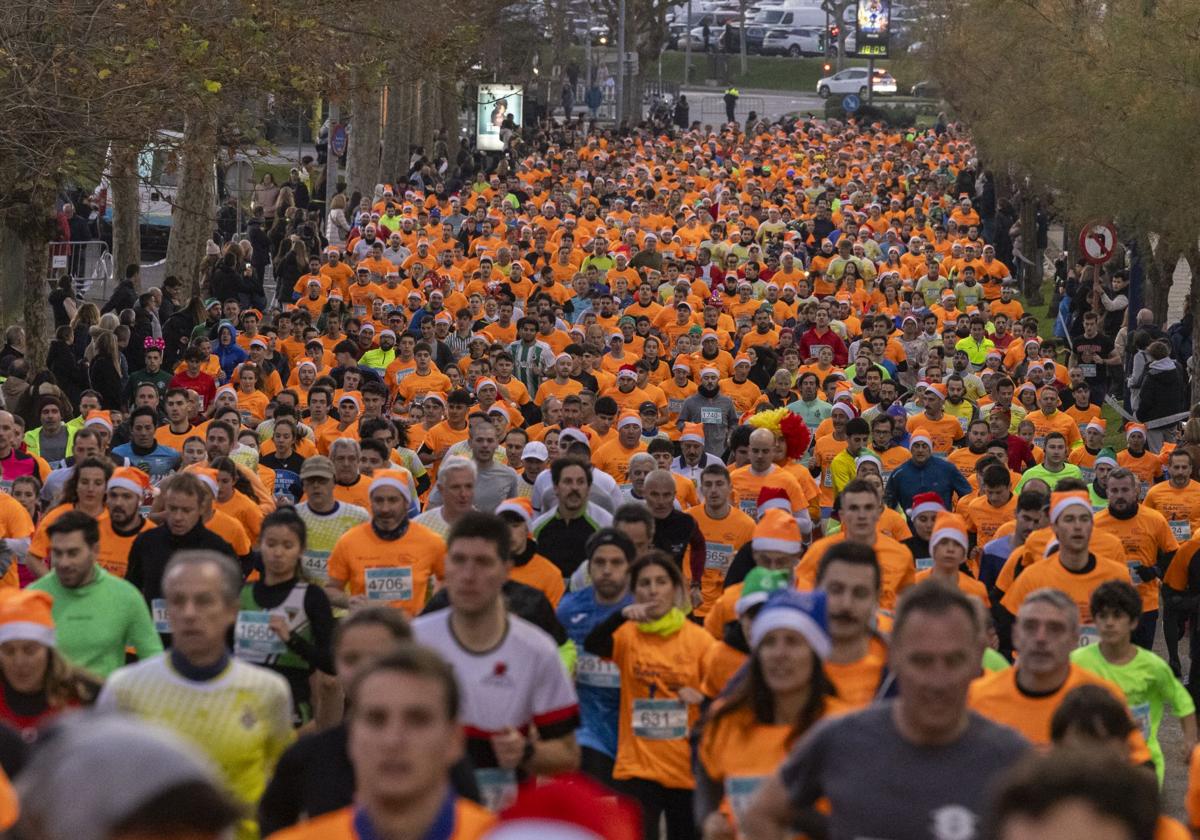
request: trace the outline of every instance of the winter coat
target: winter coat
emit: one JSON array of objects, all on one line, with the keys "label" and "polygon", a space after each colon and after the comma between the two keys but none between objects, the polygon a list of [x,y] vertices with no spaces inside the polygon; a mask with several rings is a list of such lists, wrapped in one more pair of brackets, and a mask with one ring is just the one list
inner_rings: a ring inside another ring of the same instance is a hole
[{"label": "winter coat", "polygon": [[[236,367],[245,361],[248,357],[246,351],[236,344],[237,330],[227,322],[223,322],[218,329],[218,339],[214,342],[212,352],[217,356],[226,382],[230,380]],[[220,339],[221,333],[226,331],[230,332],[230,343],[226,345],[221,343]]]},{"label": "winter coat", "polygon": [[1149,425],[1156,420],[1188,411],[1190,390],[1183,371],[1173,359],[1168,357],[1151,362],[1148,367],[1142,384],[1137,412],[1138,420]]}]

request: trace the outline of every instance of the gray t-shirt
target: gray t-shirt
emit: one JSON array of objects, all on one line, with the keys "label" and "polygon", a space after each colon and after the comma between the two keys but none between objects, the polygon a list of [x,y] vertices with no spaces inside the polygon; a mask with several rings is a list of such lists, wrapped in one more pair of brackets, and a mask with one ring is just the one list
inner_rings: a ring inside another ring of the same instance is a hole
[{"label": "gray t-shirt", "polygon": [[805,811],[823,796],[830,800],[829,835],[830,840],[971,840],[982,835],[982,822],[992,781],[1030,750],[1030,745],[1017,731],[991,722],[973,712],[963,737],[951,745],[936,747],[915,746],[902,738],[892,721],[892,701],[882,702],[856,713],[823,721],[798,743],[780,769],[793,806]]},{"label": "gray t-shirt", "polygon": [[[502,464],[491,463],[485,468],[480,468],[477,462],[474,503],[475,509],[483,511],[493,511],[502,502],[517,495],[519,477],[512,468]],[[428,500],[428,508],[443,504],[439,489],[435,487]]]}]

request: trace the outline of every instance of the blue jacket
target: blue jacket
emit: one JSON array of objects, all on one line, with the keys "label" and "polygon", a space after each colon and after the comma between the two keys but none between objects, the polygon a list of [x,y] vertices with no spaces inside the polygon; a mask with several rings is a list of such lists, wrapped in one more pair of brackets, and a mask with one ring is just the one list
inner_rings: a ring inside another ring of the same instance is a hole
[{"label": "blue jacket", "polygon": [[953,510],[953,495],[963,496],[973,492],[969,483],[956,467],[943,458],[935,456],[920,466],[909,460],[892,472],[885,491],[885,504],[892,505],[899,504],[906,512],[911,506],[913,497],[924,492],[936,492],[948,510]]},{"label": "blue jacket", "polygon": [[[237,366],[244,362],[248,357],[247,353],[236,343],[237,331],[233,325],[227,321],[222,321],[218,328],[217,339],[213,346],[213,352],[218,358],[224,377],[224,381],[228,382]],[[224,346],[220,342],[221,333],[226,331],[230,332],[230,344]]]}]

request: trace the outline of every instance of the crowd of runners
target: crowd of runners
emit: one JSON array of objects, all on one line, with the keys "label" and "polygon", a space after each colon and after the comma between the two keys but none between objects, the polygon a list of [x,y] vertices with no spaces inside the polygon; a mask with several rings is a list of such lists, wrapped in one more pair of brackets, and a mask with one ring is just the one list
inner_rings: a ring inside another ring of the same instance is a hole
[{"label": "crowd of runners", "polygon": [[[1060,276],[1049,320],[1030,314],[1019,291],[1030,266],[1011,212],[959,126],[907,129],[789,120],[673,134],[554,131],[456,184],[386,184],[336,199],[319,230],[286,186],[275,198],[275,297],[262,295],[255,241],[211,247],[199,281],[142,289],[134,266],[104,308],[75,298],[68,280],[49,297],[57,328],[44,369],[32,366],[20,327],[9,328],[0,356],[0,702],[0,823],[28,839],[132,838],[615,838],[1188,838],[1159,795],[1196,746],[1200,573],[1200,412],[1190,411],[1187,348],[1130,305],[1126,274],[1077,265]],[[1185,812],[1200,830],[1200,758]]]}]

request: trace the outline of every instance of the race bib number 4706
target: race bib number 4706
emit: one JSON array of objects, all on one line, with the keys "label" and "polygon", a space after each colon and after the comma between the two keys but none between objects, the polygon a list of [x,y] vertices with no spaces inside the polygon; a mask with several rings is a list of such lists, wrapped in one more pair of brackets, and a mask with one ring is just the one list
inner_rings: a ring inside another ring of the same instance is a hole
[{"label": "race bib number 4706", "polygon": [[392,601],[411,600],[413,595],[412,568],[400,568],[383,567],[365,569],[365,587],[368,601]]}]

